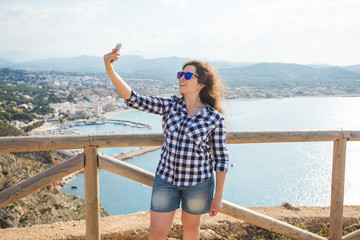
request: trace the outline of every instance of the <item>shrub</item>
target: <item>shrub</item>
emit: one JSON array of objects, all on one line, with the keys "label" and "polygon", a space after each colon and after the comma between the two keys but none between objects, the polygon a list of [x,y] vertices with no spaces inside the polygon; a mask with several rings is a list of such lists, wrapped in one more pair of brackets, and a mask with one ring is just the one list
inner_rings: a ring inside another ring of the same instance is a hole
[{"label": "shrub", "polygon": [[61,209],[64,207],[60,204],[55,204],[57,203],[53,204],[53,205],[55,208],[56,209]]},{"label": "shrub", "polygon": [[51,213],[52,211],[53,210],[49,207],[50,208],[44,208],[40,210],[40,213],[43,214],[47,212]]}]

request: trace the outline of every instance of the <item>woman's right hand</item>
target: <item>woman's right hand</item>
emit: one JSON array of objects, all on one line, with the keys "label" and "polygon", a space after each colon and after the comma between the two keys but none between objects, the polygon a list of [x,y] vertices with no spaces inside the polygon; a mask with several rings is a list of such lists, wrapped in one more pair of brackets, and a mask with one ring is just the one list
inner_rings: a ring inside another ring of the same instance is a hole
[{"label": "woman's right hand", "polygon": [[118,53],[116,53],[116,49],[112,49],[112,52],[108,53],[109,54],[104,55],[104,60],[105,66],[107,70],[113,69],[113,66],[116,60],[117,61],[119,58],[120,54]]}]

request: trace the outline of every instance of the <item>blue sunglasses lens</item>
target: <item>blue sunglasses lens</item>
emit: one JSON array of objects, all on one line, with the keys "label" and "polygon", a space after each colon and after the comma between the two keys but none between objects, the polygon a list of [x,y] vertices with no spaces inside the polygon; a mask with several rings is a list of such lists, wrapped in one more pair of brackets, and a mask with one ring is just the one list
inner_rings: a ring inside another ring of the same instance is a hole
[{"label": "blue sunglasses lens", "polygon": [[183,75],[186,80],[190,80],[194,74],[189,72],[187,73],[182,72],[178,72],[177,74],[177,78],[180,79]]},{"label": "blue sunglasses lens", "polygon": [[194,73],[186,73],[185,75],[185,79],[188,80],[190,80],[192,78],[193,74]]},{"label": "blue sunglasses lens", "polygon": [[184,72],[178,72],[177,75],[178,80],[179,79],[183,76]]}]

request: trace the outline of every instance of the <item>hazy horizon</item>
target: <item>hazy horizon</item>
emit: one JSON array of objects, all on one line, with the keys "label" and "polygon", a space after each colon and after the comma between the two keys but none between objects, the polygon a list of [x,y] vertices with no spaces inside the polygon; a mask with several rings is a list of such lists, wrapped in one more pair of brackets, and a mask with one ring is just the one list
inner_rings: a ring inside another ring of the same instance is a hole
[{"label": "hazy horizon", "polygon": [[210,61],[249,62],[275,62],[305,64],[321,64],[341,66],[358,65],[360,34],[357,24],[360,19],[360,2],[353,0],[342,1],[328,0],[311,1],[313,0],[271,1],[260,0],[250,1],[225,0],[220,3],[214,0],[156,0],[152,1],[136,0],[132,1],[98,0],[90,0],[51,2],[43,0],[26,1],[22,0],[0,1],[0,57],[16,62],[54,58],[74,57],[84,55],[101,57],[112,49],[118,41],[123,43],[122,55],[139,55],[149,59],[173,56],[202,59]]},{"label": "hazy horizon", "polygon": [[[295,64],[309,66],[316,66],[343,67],[349,67],[353,66],[360,65],[360,61],[359,60],[359,64],[349,65],[339,66],[341,65],[334,65],[323,63],[314,63],[304,64],[292,62],[264,62],[266,61],[252,62],[232,61],[217,59],[209,59],[203,58],[198,60],[203,60],[207,62],[214,62],[234,64],[242,64],[243,66],[247,66],[262,63],[268,63]],[[9,61],[14,64],[18,64],[36,61],[43,61],[53,59],[69,59],[81,57],[93,57],[102,59],[104,57],[102,56],[94,56],[83,54],[83,55],[64,57],[47,57],[41,58],[27,59],[20,61],[8,59],[2,56],[0,50],[0,59],[4,60]],[[167,58],[176,58],[183,59],[181,58],[188,59],[193,59],[190,57],[169,56],[150,58],[145,58],[144,56],[138,55],[123,55],[120,57],[140,57],[146,60],[166,59]]]}]

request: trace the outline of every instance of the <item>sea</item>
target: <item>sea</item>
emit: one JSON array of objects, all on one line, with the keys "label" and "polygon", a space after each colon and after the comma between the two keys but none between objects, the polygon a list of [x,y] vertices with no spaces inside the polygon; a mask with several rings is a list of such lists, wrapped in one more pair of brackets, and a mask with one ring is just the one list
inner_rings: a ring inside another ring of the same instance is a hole
[{"label": "sea", "polygon": [[[299,143],[292,143],[228,144],[230,165],[226,180],[223,199],[244,207],[255,206],[279,206],[285,202],[298,206],[330,206],[333,142],[313,142]],[[261,100],[228,100],[224,105],[227,131],[314,130],[360,130],[360,97],[305,97],[301,98],[267,99]],[[149,210],[151,188],[142,184],[107,171],[99,170],[99,181],[100,201],[103,207],[113,215],[127,214]],[[78,126],[76,130],[83,134],[116,132],[121,133],[161,132],[161,116],[134,110],[115,115],[110,118],[136,121],[151,125],[151,129],[140,128],[111,124]],[[360,142],[348,142],[346,156],[345,191],[344,204],[349,205],[360,205]],[[155,172],[160,156],[160,149],[126,161],[129,163],[150,171]],[[63,193],[77,195],[84,198],[84,176],[80,175],[72,180],[62,189]],[[105,148],[98,151],[110,156],[131,150],[135,148]],[[72,190],[71,186],[78,186]]]}]

